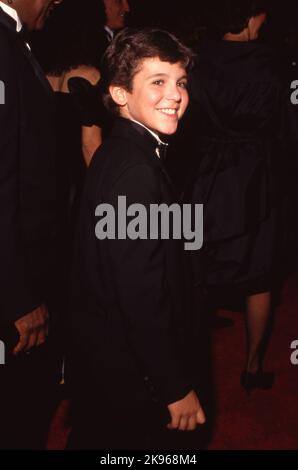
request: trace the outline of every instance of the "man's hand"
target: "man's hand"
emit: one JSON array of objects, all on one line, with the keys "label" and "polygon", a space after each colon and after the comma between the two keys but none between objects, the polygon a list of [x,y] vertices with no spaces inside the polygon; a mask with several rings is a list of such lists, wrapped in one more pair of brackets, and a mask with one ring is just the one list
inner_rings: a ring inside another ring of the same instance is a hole
[{"label": "man's hand", "polygon": [[183,399],[176,402],[168,405],[168,409],[170,413],[171,417],[171,422],[167,426],[168,429],[173,430],[174,429],[182,431],[190,431],[195,430],[198,424],[204,424],[206,420],[204,412],[201,406],[198,398],[195,392],[191,390]]},{"label": "man's hand", "polygon": [[28,351],[32,348],[40,345],[44,343],[48,334],[48,319],[49,317],[47,307],[43,304],[34,310],[19,319],[15,322],[15,326],[18,331],[20,336],[18,344],[14,347],[13,353],[16,355],[22,351]]}]

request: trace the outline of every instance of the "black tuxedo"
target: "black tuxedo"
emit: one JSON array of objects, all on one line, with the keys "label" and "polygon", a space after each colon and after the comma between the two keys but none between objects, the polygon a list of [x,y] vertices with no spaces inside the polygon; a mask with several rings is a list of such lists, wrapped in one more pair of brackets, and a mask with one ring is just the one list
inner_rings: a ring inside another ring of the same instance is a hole
[{"label": "black tuxedo", "polygon": [[187,315],[185,303],[183,257],[183,246],[181,240],[98,240],[95,235],[95,209],[99,204],[107,203],[117,208],[118,195],[127,196],[127,206],[134,203],[142,204],[148,208],[149,204],[174,203],[173,188],[161,161],[156,154],[157,141],[145,128],[131,121],[118,118],[109,137],[95,155],[88,171],[78,224],[71,291],[71,329],[72,345],[70,357],[70,377],[74,382],[76,394],[78,432],[73,447],[111,447],[134,448],[151,444],[144,437],[144,428],[151,422],[154,434],[168,422],[167,405],[181,399],[193,388],[189,380],[187,369],[190,363],[187,351]]},{"label": "black tuxedo", "polygon": [[31,431],[39,433],[40,429],[33,429],[36,423],[32,404],[42,416],[44,404],[39,401],[38,395],[45,392],[40,390],[45,374],[51,375],[44,360],[46,346],[30,355],[21,354],[18,358],[9,357],[9,349],[16,344],[17,338],[14,322],[48,300],[53,273],[52,266],[56,232],[55,160],[52,112],[53,103],[51,90],[38,65],[23,40],[22,35],[17,33],[15,21],[0,8],[0,79],[5,89],[5,103],[0,105],[0,281],[0,339],[6,341],[6,365],[0,369],[1,403],[1,419],[0,448],[28,446],[36,445],[30,439]]},{"label": "black tuxedo", "polygon": [[1,285],[0,308],[0,324],[11,323],[34,309],[45,299],[51,249],[55,226],[54,221],[56,217],[54,143],[52,116],[52,94],[45,78],[40,75],[30,60],[30,53],[20,35],[16,33],[14,21],[0,9],[0,79],[5,85],[5,104],[0,105],[0,217],[1,221],[0,244],[0,273]]}]

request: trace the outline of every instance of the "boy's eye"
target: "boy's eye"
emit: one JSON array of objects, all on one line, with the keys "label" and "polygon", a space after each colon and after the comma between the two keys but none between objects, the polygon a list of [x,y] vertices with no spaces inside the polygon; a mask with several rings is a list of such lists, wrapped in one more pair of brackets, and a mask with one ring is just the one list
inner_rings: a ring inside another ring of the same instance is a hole
[{"label": "boy's eye", "polygon": [[164,81],[160,79],[161,80],[156,80],[152,83],[155,85],[161,85],[165,82]]},{"label": "boy's eye", "polygon": [[184,82],[178,82],[177,85],[178,86],[184,89],[187,89],[187,84],[188,86],[187,82],[183,81]]}]

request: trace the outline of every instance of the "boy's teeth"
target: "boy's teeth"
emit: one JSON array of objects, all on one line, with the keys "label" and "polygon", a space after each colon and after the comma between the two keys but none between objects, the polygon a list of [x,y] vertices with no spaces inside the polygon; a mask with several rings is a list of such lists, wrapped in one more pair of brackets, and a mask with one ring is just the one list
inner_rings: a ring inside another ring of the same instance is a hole
[{"label": "boy's teeth", "polygon": [[175,109],[160,109],[160,111],[166,114],[172,115],[176,114],[177,110]]}]

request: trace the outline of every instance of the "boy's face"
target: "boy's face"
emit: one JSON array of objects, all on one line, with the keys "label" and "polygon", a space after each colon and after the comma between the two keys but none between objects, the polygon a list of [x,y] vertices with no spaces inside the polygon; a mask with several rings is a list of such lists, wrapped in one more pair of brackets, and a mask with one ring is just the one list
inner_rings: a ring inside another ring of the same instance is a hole
[{"label": "boy's face", "polygon": [[131,93],[120,87],[114,87],[114,93],[116,90],[116,100],[113,91],[112,96],[120,107],[120,115],[128,119],[138,121],[156,133],[170,135],[176,132],[178,124],[178,120],[183,116],[188,104],[187,79],[186,72],[180,63],[171,64],[167,62],[163,62],[158,58],[149,58],[142,61],[140,69],[133,79],[133,88]]}]

